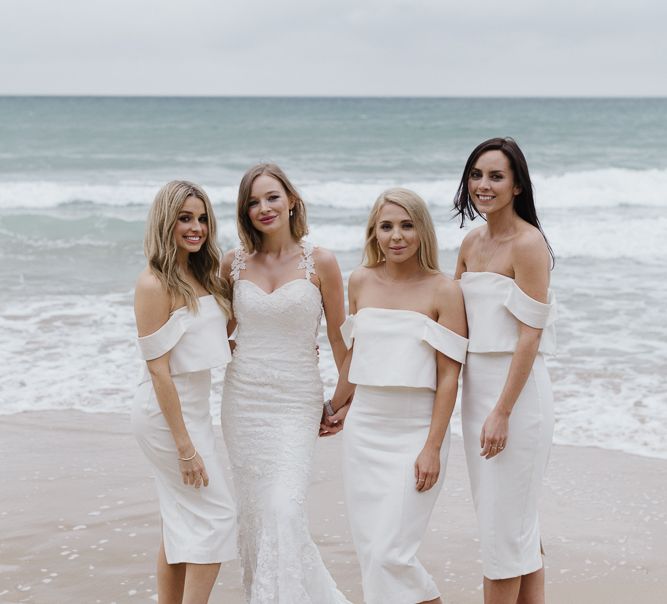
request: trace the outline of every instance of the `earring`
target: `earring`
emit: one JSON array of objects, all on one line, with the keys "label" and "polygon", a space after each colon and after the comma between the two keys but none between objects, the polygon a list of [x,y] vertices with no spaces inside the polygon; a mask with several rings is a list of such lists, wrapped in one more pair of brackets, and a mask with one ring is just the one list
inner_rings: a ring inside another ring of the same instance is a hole
[{"label": "earring", "polygon": [[293,208],[290,208],[289,212],[289,216],[293,218],[294,212]]}]

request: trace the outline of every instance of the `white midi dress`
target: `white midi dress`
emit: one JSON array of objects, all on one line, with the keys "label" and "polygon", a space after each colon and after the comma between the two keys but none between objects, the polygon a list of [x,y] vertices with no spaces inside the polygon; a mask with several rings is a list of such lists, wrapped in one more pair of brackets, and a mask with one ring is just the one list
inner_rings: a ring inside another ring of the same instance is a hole
[{"label": "white midi dress", "polygon": [[436,384],[436,350],[460,363],[465,362],[467,339],[447,329],[424,314],[412,311],[375,308],[363,308],[347,319],[342,328],[347,347],[354,346],[348,381],[357,385],[353,401],[345,421],[343,444],[343,473],[346,502],[353,539],[361,567],[364,601],[368,604],[413,604],[439,597],[439,591],[432,578],[419,561],[416,555],[444,480],[450,439],[448,428],[441,450],[441,469],[438,481],[429,491],[416,491],[414,464],[426,441],[430,428]]},{"label": "white midi dress", "polygon": [[[469,345],[466,365],[463,372],[462,419],[465,451],[472,492],[479,524],[484,576],[490,579],[504,579],[532,573],[542,568],[541,546],[538,516],[538,498],[551,447],[554,421],[551,383],[542,355],[555,353],[555,334],[556,302],[550,290],[547,304],[537,301],[525,294],[511,278],[496,273],[482,272],[465,272],[461,280],[469,328]],[[480,434],[484,421],[496,404],[506,381],[517,341],[519,322],[543,330],[538,353],[527,381],[511,412],[506,448],[498,455],[488,460],[480,456]]]},{"label": "white midi dress", "polygon": [[216,446],[209,403],[211,382],[210,368],[226,364],[231,359],[226,330],[227,318],[212,296],[199,297],[199,310],[196,314],[184,307],[176,310],[159,330],[148,336],[137,338],[142,360],[153,360],[170,351],[169,363],[171,376],[179,396],[183,418],[194,446],[202,458],[209,476],[209,485],[198,489],[183,484],[174,440],[157,400],[151,379],[146,367],[134,399],[131,419],[133,432],[155,474],[162,524],[162,533],[167,562],[171,564],[188,562],[202,564],[221,562],[236,558],[236,525],[235,508]]}]

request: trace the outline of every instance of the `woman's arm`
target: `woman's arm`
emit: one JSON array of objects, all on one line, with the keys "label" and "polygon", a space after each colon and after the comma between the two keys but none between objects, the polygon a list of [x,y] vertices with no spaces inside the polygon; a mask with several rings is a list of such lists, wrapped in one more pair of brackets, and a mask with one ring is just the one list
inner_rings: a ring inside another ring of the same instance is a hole
[{"label": "woman's arm", "polygon": [[334,254],[327,250],[317,247],[314,251],[314,258],[320,285],[323,306],[327,327],[327,334],[337,368],[340,373],[347,351],[341,333],[340,328],[345,320],[344,293],[343,281],[340,269]]},{"label": "woman's arm", "polygon": [[[517,345],[513,354],[506,382],[495,406],[485,421],[480,436],[481,455],[489,459],[501,452],[506,447],[510,414],[531,372],[534,361],[538,352],[542,331],[519,322],[519,333]],[[515,245],[513,251],[513,265],[516,283],[527,295],[542,303],[547,301],[549,282],[549,255],[542,234],[536,231],[524,235]]]},{"label": "woman's arm", "polygon": [[[203,461],[196,451],[184,422],[179,396],[170,374],[169,361],[170,353],[168,352],[160,357],[146,362],[158,403],[168,425],[178,452],[178,459],[184,483],[198,487],[202,485],[207,486],[209,481]],[[139,337],[147,336],[155,332],[169,320],[171,308],[171,299],[157,278],[146,271],[139,279],[136,287],[134,304],[137,328]]]},{"label": "woman's arm", "polygon": [[[350,405],[355,389],[355,385],[350,383],[348,379],[349,371],[353,353],[353,344],[349,349],[345,348],[345,355],[342,363],[339,369],[339,376],[335,390],[331,400],[332,406],[335,412],[332,416],[325,418],[326,422],[322,424],[321,428],[320,435],[333,435],[342,429],[344,420]],[[357,307],[356,300],[357,292],[360,286],[361,277],[358,270],[351,273],[348,283],[348,303],[349,313],[352,315],[356,313]],[[340,326],[338,331],[340,334]]]},{"label": "woman's arm", "polygon": [[331,405],[335,412],[332,416],[326,416],[326,410],[323,414],[319,435],[322,436],[331,436],[343,429],[344,421],[350,406],[356,385],[348,383],[348,375],[353,351],[351,347],[347,352],[345,358],[341,367],[335,391],[331,400]]},{"label": "woman's arm", "polygon": [[[427,491],[437,482],[440,471],[440,452],[456,401],[461,364],[436,350],[436,389],[429,432],[423,448],[415,462],[415,471],[416,487],[418,491]],[[465,310],[462,293],[457,283],[444,279],[437,289],[436,302],[439,324],[465,337],[467,333]]]}]

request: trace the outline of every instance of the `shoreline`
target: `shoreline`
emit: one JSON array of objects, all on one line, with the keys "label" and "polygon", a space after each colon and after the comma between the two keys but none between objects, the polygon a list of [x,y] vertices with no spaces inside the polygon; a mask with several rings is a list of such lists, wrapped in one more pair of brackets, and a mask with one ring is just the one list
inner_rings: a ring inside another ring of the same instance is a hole
[{"label": "shoreline", "polygon": [[[125,602],[156,602],[154,562],[159,538],[159,512],[149,468],[129,431],[129,418],[126,414],[71,411],[36,411],[0,416],[0,453],[4,459],[3,488],[0,493],[0,603]],[[667,460],[652,458],[595,448],[554,445],[540,504],[547,579],[547,602],[593,604],[612,602],[661,603],[667,588]],[[422,546],[420,559],[433,575],[446,603],[470,604],[481,601],[481,569],[476,526],[460,437],[453,437],[444,485]],[[319,440],[314,465],[309,500],[310,531],[340,589],[353,602],[361,602],[360,575],[346,520],[339,460],[341,437]],[[242,603],[241,578],[238,562],[224,564],[210,602]]]}]

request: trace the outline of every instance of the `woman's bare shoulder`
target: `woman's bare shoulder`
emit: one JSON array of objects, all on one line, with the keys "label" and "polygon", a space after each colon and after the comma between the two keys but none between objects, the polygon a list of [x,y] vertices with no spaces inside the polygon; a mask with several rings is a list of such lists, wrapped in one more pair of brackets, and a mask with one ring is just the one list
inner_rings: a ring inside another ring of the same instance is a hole
[{"label": "woman's bare shoulder", "polygon": [[168,318],[171,311],[172,299],[164,284],[160,280],[150,269],[146,268],[139,276],[136,283],[134,305],[135,314],[139,335],[142,336],[156,331]]},{"label": "woman's bare shoulder", "polygon": [[326,272],[340,272],[339,266],[336,257],[331,250],[317,246],[313,248],[312,256],[318,273],[323,271]]},{"label": "woman's bare shoulder", "polygon": [[350,274],[348,283],[354,286],[358,286],[362,285],[372,278],[374,278],[377,271],[377,267],[369,267],[360,265],[351,272]]},{"label": "woman's bare shoulder", "polygon": [[461,289],[458,282],[449,276],[443,273],[438,273],[433,276],[432,283],[434,296],[439,299],[445,298],[446,299],[450,299],[453,297],[458,299],[461,293]]},{"label": "woman's bare shoulder", "polygon": [[223,255],[221,261],[220,268],[221,274],[224,278],[229,280],[231,269],[236,253],[236,248],[226,251]]},{"label": "woman's bare shoulder", "polygon": [[155,274],[147,267],[139,274],[139,275],[135,284],[135,293],[141,296],[145,296],[153,298],[158,297],[169,297],[165,286]]},{"label": "woman's bare shoulder", "polygon": [[468,246],[473,244],[482,236],[486,229],[486,225],[480,225],[470,231],[465,235],[460,247]]},{"label": "woman's bare shoulder", "polygon": [[544,236],[540,230],[532,225],[526,223],[514,241],[512,247],[512,259],[515,269],[515,273],[517,267],[545,268],[548,270],[550,263],[550,259],[549,250]]}]

